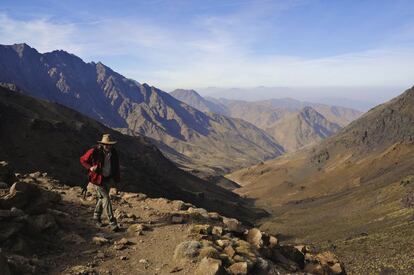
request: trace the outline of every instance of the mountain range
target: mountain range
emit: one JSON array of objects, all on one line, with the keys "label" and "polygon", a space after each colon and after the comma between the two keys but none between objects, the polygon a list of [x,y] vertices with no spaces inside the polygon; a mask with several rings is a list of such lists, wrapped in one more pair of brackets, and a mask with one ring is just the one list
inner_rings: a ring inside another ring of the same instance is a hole
[{"label": "mountain range", "polygon": [[187,170],[202,174],[220,174],[278,156],[285,151],[269,134],[248,122],[216,114],[206,114],[178,100],[157,88],[126,78],[99,62],[86,63],[78,57],[61,50],[42,54],[24,43],[9,46],[0,46],[0,82],[11,83],[20,88],[23,93],[67,106],[122,132],[132,135],[143,135],[152,138],[165,155]]},{"label": "mountain range", "polygon": [[[235,191],[242,195],[257,200],[257,206],[264,207],[273,214],[260,222],[262,229],[280,232],[298,241],[309,241],[324,246],[334,246],[338,254],[352,267],[351,272],[357,274],[378,273],[384,266],[393,265],[397,274],[410,274],[409,269],[412,273],[413,261],[403,256],[414,243],[412,236],[414,188],[414,175],[412,170],[414,151],[414,87],[392,100],[374,108],[332,136],[314,145],[265,163],[232,173],[227,177],[243,186]],[[362,252],[371,254],[370,264],[366,265]],[[401,244],[394,246],[390,243]],[[398,260],[399,266],[394,265]]]},{"label": "mountain range", "polygon": [[201,96],[194,90],[187,90],[179,89],[169,93],[178,99],[204,112],[219,113],[228,116],[242,119],[251,123],[264,130],[269,134],[283,147],[286,152],[292,152],[302,147],[319,141],[335,133],[342,127],[346,125],[361,115],[361,112],[349,108],[306,102],[287,98],[281,99],[274,99],[252,102],[237,100],[224,99],[224,98],[217,99],[209,97],[205,98]]}]

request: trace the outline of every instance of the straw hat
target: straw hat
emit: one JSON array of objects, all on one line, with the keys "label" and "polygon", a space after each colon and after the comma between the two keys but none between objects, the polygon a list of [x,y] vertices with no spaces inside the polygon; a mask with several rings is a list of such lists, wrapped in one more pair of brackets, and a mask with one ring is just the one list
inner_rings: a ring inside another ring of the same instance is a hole
[{"label": "straw hat", "polygon": [[117,143],[116,141],[112,140],[111,141],[110,134],[103,134],[102,139],[101,141],[98,141],[98,143],[103,144],[112,145]]}]

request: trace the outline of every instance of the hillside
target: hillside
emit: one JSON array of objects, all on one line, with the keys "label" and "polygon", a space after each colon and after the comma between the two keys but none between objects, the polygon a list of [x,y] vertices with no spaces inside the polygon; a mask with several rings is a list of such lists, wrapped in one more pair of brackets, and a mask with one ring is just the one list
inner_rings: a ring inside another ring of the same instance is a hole
[{"label": "hillside", "polygon": [[55,51],[42,54],[25,44],[17,44],[10,46],[0,46],[0,82],[16,84],[25,94],[59,103],[82,113],[105,124],[110,127],[131,135],[144,135],[156,140],[164,154],[188,170],[198,171],[202,174],[220,174],[278,156],[284,151],[281,147],[269,134],[247,122],[218,115],[206,114],[178,100],[157,88],[128,79],[101,63],[86,63],[78,57],[63,51]]},{"label": "hillside", "polygon": [[79,158],[86,150],[95,145],[103,133],[110,133],[113,138],[118,141],[117,148],[120,154],[122,175],[121,189],[126,191],[143,192],[150,196],[160,196],[172,199],[182,199],[208,209],[225,213],[229,216],[234,216],[246,221],[251,220],[265,213],[258,210],[250,209],[245,202],[237,195],[222,188],[209,183],[177,168],[172,162],[165,158],[157,148],[149,142],[148,138],[123,135],[81,114],[61,105],[40,100],[0,87],[0,115],[1,119],[0,130],[0,158],[9,162],[12,167],[23,173],[39,170],[45,171],[56,179],[69,185],[78,186],[82,185],[86,179],[85,173],[79,162]]},{"label": "hillside", "polygon": [[[413,140],[414,134],[414,89],[411,88],[398,97],[373,109],[335,135],[318,144],[305,149],[256,166],[235,172],[227,177],[244,186],[236,192],[258,200],[257,204],[271,211],[272,217],[261,221],[261,228],[283,233],[298,241],[320,242],[321,246],[334,246],[353,274],[378,273],[382,268],[389,267],[399,274],[411,274],[413,263],[405,255],[414,244],[414,239],[405,237],[412,229],[413,217],[412,200],[414,191],[412,165],[414,158]],[[372,254],[369,259],[363,255],[368,252]],[[402,233],[394,235],[395,229]]]}]

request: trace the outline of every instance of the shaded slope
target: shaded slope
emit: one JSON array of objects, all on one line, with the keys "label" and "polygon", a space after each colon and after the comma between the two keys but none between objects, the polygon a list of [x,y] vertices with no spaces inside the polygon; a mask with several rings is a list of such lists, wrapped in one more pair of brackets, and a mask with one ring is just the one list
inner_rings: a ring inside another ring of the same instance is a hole
[{"label": "shaded slope", "polygon": [[[177,100],[168,94],[154,87],[128,79],[117,73],[101,63],[85,63],[78,57],[63,51],[57,51],[41,54],[24,43],[10,46],[0,46],[0,81],[15,84],[21,88],[27,94],[59,103],[76,110],[113,128],[121,129],[126,133],[134,135],[139,134],[145,135],[165,144],[161,149],[174,160],[190,169],[203,169],[208,173],[221,173],[272,158],[281,154],[280,145],[268,135],[253,125],[237,120],[205,114]],[[207,159],[211,167],[204,168],[203,164]],[[231,146],[224,144],[231,142]],[[248,154],[243,153],[248,150]]]},{"label": "shaded slope", "polygon": [[82,185],[86,179],[84,171],[79,162],[79,157],[99,139],[102,133],[109,133],[119,142],[117,146],[121,161],[121,171],[122,177],[121,188],[125,190],[144,192],[152,196],[164,196],[169,198],[186,200],[200,206],[233,215],[250,219],[260,214],[246,207],[244,201],[237,195],[189,174],[175,167],[175,165],[163,156],[160,151],[145,138],[126,136],[108,128],[97,122],[59,104],[54,104],[39,100],[13,92],[4,88],[0,88],[0,159],[9,161],[14,168],[23,172],[31,172],[35,170],[47,171],[51,175],[64,183],[72,185]]}]

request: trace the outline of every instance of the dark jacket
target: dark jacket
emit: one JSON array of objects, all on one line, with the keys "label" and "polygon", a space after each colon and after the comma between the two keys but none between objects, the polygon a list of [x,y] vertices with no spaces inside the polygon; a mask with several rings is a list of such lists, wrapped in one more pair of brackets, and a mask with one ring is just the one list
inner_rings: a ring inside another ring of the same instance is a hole
[{"label": "dark jacket", "polygon": [[[90,182],[96,185],[101,185],[103,176],[102,175],[102,170],[104,163],[105,157],[102,146],[98,145],[93,148],[89,149],[84,155],[80,157],[80,161],[83,166],[88,170],[88,176]],[[116,183],[120,183],[120,171],[119,160],[117,152],[113,147],[111,150],[111,172],[109,177],[113,178]],[[91,171],[90,168],[95,165],[97,165],[97,171]]]}]

